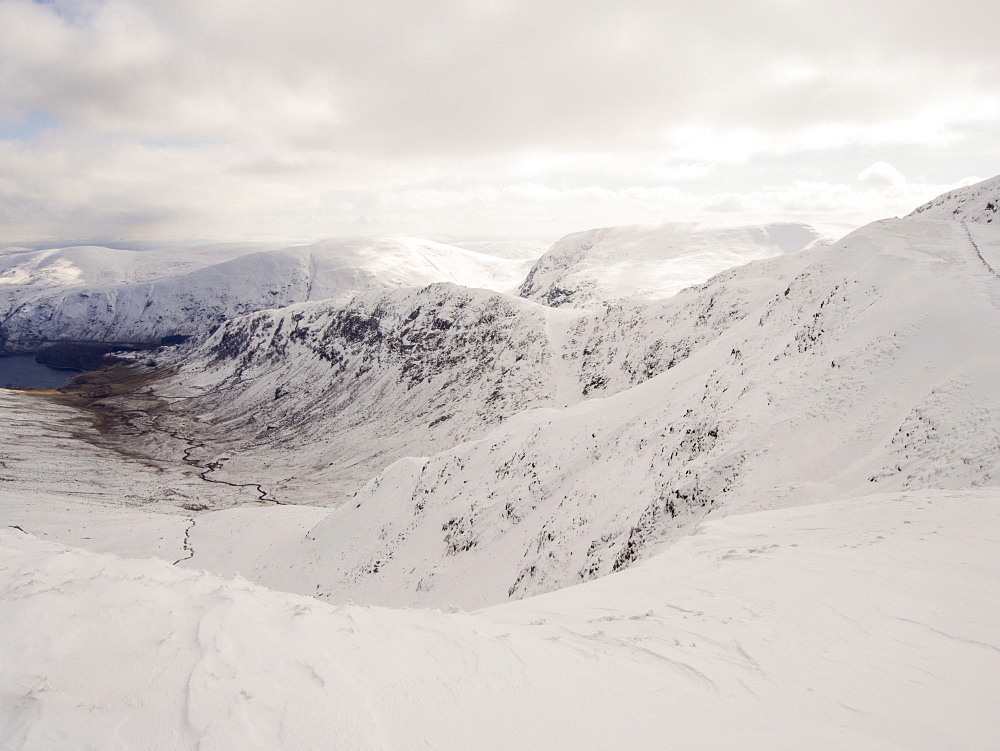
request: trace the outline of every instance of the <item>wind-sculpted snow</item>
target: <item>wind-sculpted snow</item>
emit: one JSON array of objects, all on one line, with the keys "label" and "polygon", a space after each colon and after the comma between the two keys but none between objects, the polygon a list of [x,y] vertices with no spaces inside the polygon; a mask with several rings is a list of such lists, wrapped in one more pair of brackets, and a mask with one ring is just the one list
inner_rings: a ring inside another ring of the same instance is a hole
[{"label": "wind-sculpted snow", "polygon": [[591,230],[565,236],[537,261],[519,290],[521,296],[549,306],[598,307],[607,302],[630,300],[650,301],[667,298],[688,287],[698,284],[725,270],[751,261],[799,251],[823,241],[819,232],[809,226],[798,224],[782,224],[726,229],[712,229],[694,225],[667,224],[655,226],[617,227]]},{"label": "wind-sculpted snow", "polygon": [[429,241],[409,238],[368,238],[333,240],[281,249],[232,246],[140,252],[89,247],[0,253],[0,347],[31,350],[44,340],[78,340],[116,342],[155,342],[168,335],[204,336],[225,320],[254,311],[282,307],[299,301],[331,299],[342,304],[362,291],[417,286],[444,281],[475,287],[511,289],[522,279],[529,262],[497,258]]},{"label": "wind-sculpted snow", "polygon": [[[621,317],[577,321],[565,331],[588,330],[581,357],[591,358],[583,380],[571,357],[533,356],[530,369],[568,362],[581,398],[601,361],[613,375],[606,396],[565,407],[522,411],[472,440],[426,458],[405,458],[381,473],[298,543],[247,570],[272,586],[302,591],[306,580],[331,599],[406,605],[452,602],[471,607],[547,591],[620,570],[692,527],[706,513],[802,504],[852,494],[933,487],[952,488],[1000,484],[1000,364],[994,354],[1000,348],[998,280],[982,265],[961,223],[910,219],[875,223],[829,248],[769,260],[729,272],[665,304],[653,322],[674,333],[659,348],[666,356],[650,371],[634,367],[642,357],[598,356],[599,347],[630,337]],[[1000,240],[993,228],[981,228],[979,245],[997,250]],[[673,355],[686,333],[701,337],[681,359]],[[634,354],[651,343],[645,328],[633,331]]]},{"label": "wind-sculpted snow", "polygon": [[972,185],[950,191],[915,209],[909,217],[922,216],[929,219],[947,219],[978,223],[1000,223],[1000,175]]},{"label": "wind-sculpted snow", "polygon": [[993,748],[998,742],[996,676],[1000,670],[997,546],[1000,541],[1000,495],[994,490],[892,494],[729,518],[700,525],[694,534],[629,571],[562,591],[473,613],[335,606],[149,560],[126,560],[41,541],[18,530],[0,528],[0,721],[4,748],[21,751],[67,751],[79,749],[277,749],[746,748],[790,749]]}]

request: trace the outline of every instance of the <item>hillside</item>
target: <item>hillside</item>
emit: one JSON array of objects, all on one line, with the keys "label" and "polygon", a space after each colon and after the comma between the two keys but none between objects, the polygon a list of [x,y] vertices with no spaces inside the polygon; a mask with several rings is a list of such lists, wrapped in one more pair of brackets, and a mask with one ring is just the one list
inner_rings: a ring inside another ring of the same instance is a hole
[{"label": "hillside", "polygon": [[921,216],[928,219],[939,219],[990,224],[1000,219],[1000,175],[980,182],[970,186],[949,191],[917,208],[908,216],[912,217]]},{"label": "hillside", "polygon": [[[216,463],[221,455],[228,457],[218,476],[265,476],[272,492],[304,502],[340,502],[391,462],[403,456],[438,451],[477,436],[529,407],[565,408],[586,398],[617,393],[670,369],[764,300],[749,274],[733,295],[703,294],[691,290],[666,303],[615,305],[598,314],[568,309],[557,310],[509,296],[445,284],[359,296],[344,307],[323,301],[239,318],[222,326],[197,352],[185,353],[178,374],[156,388],[169,402],[163,418],[183,433],[197,433],[206,444],[194,456]],[[720,280],[716,293],[731,286]]]},{"label": "hillside", "polygon": [[[187,434],[198,433],[205,444],[192,454],[217,466],[217,477],[265,476],[274,494],[300,502],[339,503],[396,458],[439,451],[477,436],[526,408],[564,408],[586,398],[610,395],[636,385],[672,367],[761,304],[772,291],[749,271],[702,294],[692,288],[664,301],[605,303],[599,311],[552,307],[498,293],[441,283],[422,289],[362,293],[346,305],[331,299],[238,318],[224,324],[198,352],[184,353],[179,374],[158,392],[178,404],[168,412],[171,423]],[[794,227],[772,228],[773,237],[792,247],[813,235]],[[717,255],[715,264],[727,268],[740,260],[740,252],[702,249],[702,256]],[[726,237],[757,237],[758,229],[712,234],[714,244]],[[663,239],[662,232],[640,235],[650,248]],[[190,415],[197,415],[197,424],[182,424]]]}]

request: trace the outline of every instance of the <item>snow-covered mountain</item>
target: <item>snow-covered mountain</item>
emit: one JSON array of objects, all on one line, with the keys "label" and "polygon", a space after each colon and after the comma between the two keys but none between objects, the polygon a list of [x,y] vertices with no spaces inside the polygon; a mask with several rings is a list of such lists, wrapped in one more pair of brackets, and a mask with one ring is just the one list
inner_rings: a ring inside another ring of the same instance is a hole
[{"label": "snow-covered mountain", "polygon": [[400,290],[360,296],[344,307],[327,302],[298,305],[239,318],[224,325],[195,353],[188,353],[177,377],[157,389],[171,399],[170,424],[196,416],[183,430],[201,435],[208,444],[194,454],[212,463],[226,455],[226,473],[264,475],[273,493],[316,502],[339,502],[397,458],[435,452],[477,436],[525,409],[541,407],[564,408],[585,398],[616,393],[670,369],[750,310],[750,299],[737,294],[724,299],[691,291],[668,303],[618,305],[596,314],[580,310],[554,309],[515,297],[439,283],[420,290]]},{"label": "snow-covered mountain", "polygon": [[551,306],[588,307],[611,301],[664,299],[687,287],[702,283],[718,272],[752,261],[798,251],[828,240],[815,229],[804,224],[780,224],[722,229],[680,224],[665,224],[654,226],[612,227],[571,234],[560,240],[537,261],[519,290],[521,296]]},{"label": "snow-covered mountain", "polygon": [[[161,391],[173,404],[162,419],[203,437],[193,455],[223,478],[261,482],[279,499],[344,504],[304,538],[236,569],[275,588],[394,605],[457,603],[470,608],[551,590],[622,569],[690,529],[706,514],[794,505],[889,490],[966,487],[1000,482],[1000,364],[997,360],[1000,283],[988,262],[1000,255],[997,226],[915,217],[872,224],[836,243],[735,268],[662,302],[609,305],[598,312],[558,308],[448,285],[360,297],[344,308],[319,303],[237,319],[220,329]],[[342,503],[355,487],[397,457],[348,503]],[[190,564],[212,566],[211,553],[197,554]]]},{"label": "snow-covered mountain", "polygon": [[517,286],[531,261],[504,259],[416,238],[389,237],[327,240],[315,244],[280,248],[235,245],[136,251],[91,246],[38,251],[3,252],[0,256],[0,345],[10,350],[31,349],[47,339],[129,342],[155,342],[168,335],[205,335],[221,322],[253,311],[282,307],[300,301],[329,299],[342,303],[363,291],[419,286],[445,281],[467,286],[504,290]]},{"label": "snow-covered mountain", "polygon": [[[568,307],[558,309],[506,295],[441,283],[425,289],[365,293],[343,306],[332,300],[238,318],[223,325],[199,353],[184,356],[183,373],[165,393],[181,399],[182,414],[199,415],[199,423],[187,432],[212,432],[211,447],[194,453],[213,463],[225,454],[227,472],[240,475],[263,471],[274,492],[313,502],[338,502],[395,459],[408,455],[431,453],[481,435],[501,421],[529,407],[566,407],[588,397],[614,394],[669,369],[759,303],[751,281],[739,295],[699,294],[690,290],[669,301],[605,303],[598,312]],[[771,227],[770,239],[794,249],[814,234],[798,226]],[[617,234],[628,235],[648,249],[666,237],[679,237],[676,228],[642,232],[628,227]],[[711,234],[711,241],[763,236],[760,229]],[[740,251],[719,250],[714,264],[727,268],[740,260]],[[323,446],[322,453],[295,450],[297,446]]]},{"label": "snow-covered mountain", "polygon": [[513,240],[496,238],[488,239],[463,239],[446,236],[436,236],[431,239],[447,244],[463,248],[487,255],[511,259],[536,261],[552,244],[535,240]]}]

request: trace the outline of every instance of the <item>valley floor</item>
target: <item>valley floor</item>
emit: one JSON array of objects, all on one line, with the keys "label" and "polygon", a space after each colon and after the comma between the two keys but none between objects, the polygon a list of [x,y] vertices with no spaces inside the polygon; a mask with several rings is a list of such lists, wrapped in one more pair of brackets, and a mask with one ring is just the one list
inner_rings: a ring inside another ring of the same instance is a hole
[{"label": "valley floor", "polygon": [[[313,507],[255,505],[199,514],[186,509],[205,493],[234,494],[245,505],[247,489],[205,483],[196,469],[172,455],[159,462],[121,455],[85,439],[94,428],[79,412],[31,395],[0,391],[0,524],[0,747],[13,749],[146,748],[254,749],[357,748],[987,748],[1000,744],[996,715],[1000,669],[1000,489],[900,492],[703,521],[692,534],[627,571],[559,591],[470,613],[334,605],[299,595],[270,591],[238,578],[224,580],[228,548],[266,557],[269,547],[303,534],[329,511]],[[183,569],[193,539],[214,550],[213,574]]]},{"label": "valley floor", "polygon": [[[226,559],[221,539],[249,512],[267,520],[256,539],[244,532],[240,536],[241,547],[258,555],[270,544],[279,544],[290,537],[299,537],[329,513],[329,509],[292,505],[277,506],[259,501],[256,486],[209,482],[202,478],[203,470],[183,461],[185,443],[162,434],[161,455],[155,459],[111,449],[101,438],[91,413],[60,404],[46,396],[0,389],[0,411],[5,419],[0,431],[0,487],[4,494],[0,507],[0,522],[46,540],[127,557],[143,558],[152,556],[180,564],[195,554],[190,546],[193,529],[200,523],[213,547],[220,547],[214,558]],[[225,559],[218,562],[223,574],[238,573],[227,569]],[[129,443],[126,435],[113,442],[119,448]],[[213,535],[211,530],[219,528],[227,531]],[[211,508],[223,510],[205,514]]]}]

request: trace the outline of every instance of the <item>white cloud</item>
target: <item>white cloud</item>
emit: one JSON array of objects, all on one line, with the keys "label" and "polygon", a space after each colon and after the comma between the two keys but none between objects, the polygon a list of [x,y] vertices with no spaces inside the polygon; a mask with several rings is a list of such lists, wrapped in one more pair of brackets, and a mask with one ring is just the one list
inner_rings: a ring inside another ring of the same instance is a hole
[{"label": "white cloud", "polygon": [[880,189],[891,188],[905,185],[906,179],[895,167],[883,161],[879,161],[868,167],[859,173],[857,178],[859,182],[876,189]]}]

